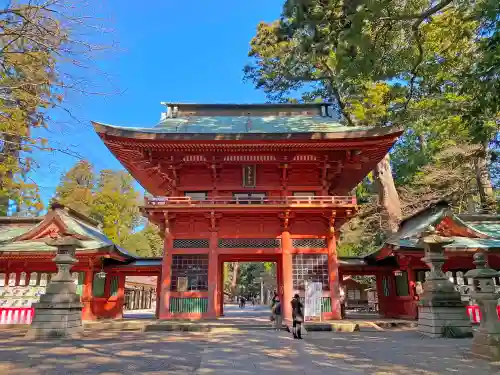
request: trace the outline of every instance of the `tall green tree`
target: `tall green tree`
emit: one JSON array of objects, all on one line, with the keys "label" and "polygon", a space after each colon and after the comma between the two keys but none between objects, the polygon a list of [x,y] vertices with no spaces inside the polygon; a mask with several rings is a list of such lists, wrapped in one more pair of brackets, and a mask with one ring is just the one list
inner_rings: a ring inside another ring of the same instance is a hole
[{"label": "tall green tree", "polygon": [[70,92],[89,93],[91,85],[84,71],[92,67],[96,51],[102,51],[105,47],[92,44],[96,33],[102,36],[104,30],[92,15],[97,9],[84,1],[70,2],[66,0],[19,0],[3,2],[0,12],[0,215],[5,215],[10,205],[14,207],[14,211],[38,212],[42,207],[36,182],[30,178],[29,172],[38,165],[32,153],[33,149],[51,152],[60,152],[77,156],[75,152],[68,147],[53,144],[50,140],[33,135],[35,129],[47,128],[56,121],[51,114],[55,107],[61,107],[68,112],[63,106],[63,94]]},{"label": "tall green tree", "polygon": [[100,174],[93,203],[92,214],[98,221],[102,223],[103,231],[110,239],[119,244],[129,236],[131,229],[135,228],[141,223],[141,216],[139,208],[139,193],[133,188],[133,178],[127,173],[123,171],[102,170]]},{"label": "tall green tree", "polygon": [[[494,125],[498,118],[495,90],[498,84],[497,64],[498,46],[496,39],[499,15],[497,2],[492,0],[476,1],[461,0],[386,2],[330,0],[287,0],[280,19],[269,24],[261,23],[251,43],[250,51],[251,63],[245,67],[245,78],[252,80],[257,88],[263,89],[271,100],[280,101],[301,98],[305,101],[324,100],[334,102],[347,125],[380,126],[396,123],[406,126],[408,131],[396,147],[396,163],[392,163],[398,174],[397,182],[408,184],[416,178],[419,170],[445,149],[463,144],[480,144],[482,149],[469,157],[475,159],[477,186],[483,208],[491,207],[492,188],[488,173],[488,145],[495,133]],[[388,232],[396,230],[401,213],[398,194],[392,178],[391,165],[387,156],[374,171],[370,190],[377,195],[382,209],[371,208]],[[483,90],[479,95],[478,85]]]},{"label": "tall green tree", "polygon": [[144,228],[139,231],[133,233],[128,236],[122,241],[122,245],[125,249],[129,249],[138,255],[144,257],[163,257],[163,239],[159,235],[159,229],[155,225],[148,223]]},{"label": "tall green tree", "polygon": [[96,187],[96,176],[94,172],[93,167],[88,161],[80,161],[65,174],[63,175],[59,184],[56,189],[55,199],[60,203],[72,208],[81,213],[88,216],[92,215],[93,211]]},{"label": "tall green tree", "polygon": [[102,170],[97,176],[91,164],[86,161],[80,161],[63,176],[56,190],[55,200],[100,222],[103,233],[115,243],[141,256],[150,257],[157,257],[163,254],[163,243],[157,227],[149,223],[141,216],[139,205],[139,193],[134,189],[132,176],[123,171]]}]

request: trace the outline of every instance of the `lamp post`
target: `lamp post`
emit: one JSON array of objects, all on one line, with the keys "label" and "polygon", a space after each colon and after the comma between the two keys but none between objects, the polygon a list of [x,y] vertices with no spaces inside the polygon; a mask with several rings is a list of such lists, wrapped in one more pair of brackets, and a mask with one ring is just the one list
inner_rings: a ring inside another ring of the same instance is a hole
[{"label": "lamp post", "polygon": [[500,323],[498,319],[497,310],[498,298],[500,297],[500,293],[495,293],[495,287],[493,278],[498,276],[500,273],[492,269],[488,266],[485,254],[478,252],[473,256],[476,268],[467,272],[464,276],[473,278],[473,289],[471,296],[477,301],[481,314],[481,319],[479,329],[474,333],[474,337],[472,345],[472,353],[477,356],[496,361],[500,360]]},{"label": "lamp post", "polygon": [[76,292],[76,286],[70,272],[71,267],[77,262],[75,255],[76,249],[82,247],[81,243],[73,237],[67,236],[46,241],[46,245],[53,246],[56,250],[56,255],[54,261],[57,267],[58,271],[57,275],[52,278],[46,288],[46,293],[41,296],[39,302],[34,304],[35,312],[34,318],[26,337],[31,339],[46,338],[76,337],[83,332],[82,319],[82,305],[80,301],[80,297]]}]

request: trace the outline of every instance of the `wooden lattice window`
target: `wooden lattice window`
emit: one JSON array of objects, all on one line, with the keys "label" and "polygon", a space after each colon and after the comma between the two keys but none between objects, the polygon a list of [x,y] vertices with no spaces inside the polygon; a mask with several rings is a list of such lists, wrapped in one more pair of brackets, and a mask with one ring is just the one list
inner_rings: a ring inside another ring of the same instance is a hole
[{"label": "wooden lattice window", "polygon": [[387,276],[383,276],[382,278],[383,294],[383,295],[387,297],[390,296],[389,278]]},{"label": "wooden lattice window", "polygon": [[293,288],[296,290],[304,290],[305,286],[305,281],[316,282],[321,282],[322,284],[323,290],[329,290],[328,254],[294,254],[292,260],[292,266]]},{"label": "wooden lattice window", "polygon": [[233,239],[230,238],[226,239],[219,239],[218,244],[218,248],[277,248],[281,247],[281,240],[276,238],[260,239],[256,238],[252,239]]},{"label": "wooden lattice window", "polygon": [[98,273],[95,273],[94,275],[92,287],[92,293],[94,297],[104,297],[105,293],[105,283],[106,279],[98,276]]},{"label": "wooden lattice window", "polygon": [[83,293],[83,288],[85,276],[85,273],[83,272],[79,272],[77,276],[77,282],[76,289],[76,293],[81,296]]},{"label": "wooden lattice window", "polygon": [[174,239],[173,244],[173,248],[209,248],[209,240],[207,239]]},{"label": "wooden lattice window", "polygon": [[179,278],[182,280],[187,277],[187,291],[204,291],[208,290],[208,254],[198,254],[194,255],[172,255],[172,268],[171,291],[177,291]]},{"label": "wooden lattice window", "polygon": [[327,246],[326,240],[323,238],[309,238],[305,239],[292,239],[292,247],[297,248],[326,248]]},{"label": "wooden lattice window", "polygon": [[409,289],[408,276],[406,271],[401,271],[401,273],[397,275],[393,276],[395,277],[396,292],[397,296],[409,296]]},{"label": "wooden lattice window", "polygon": [[117,276],[112,276],[110,282],[110,296],[116,296],[118,295],[119,283],[119,277]]},{"label": "wooden lattice window", "polygon": [[361,291],[358,289],[348,289],[347,292],[347,299],[352,301],[356,301],[361,300]]}]

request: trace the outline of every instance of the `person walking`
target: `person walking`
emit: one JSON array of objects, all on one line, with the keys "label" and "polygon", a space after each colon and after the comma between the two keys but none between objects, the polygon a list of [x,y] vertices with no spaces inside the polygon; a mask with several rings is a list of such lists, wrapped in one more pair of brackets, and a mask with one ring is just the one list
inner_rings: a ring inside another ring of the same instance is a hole
[{"label": "person walking", "polygon": [[277,300],[279,300],[279,297],[277,291],[274,291],[273,296],[271,303],[271,308],[273,308],[276,301]]},{"label": "person walking", "polygon": [[282,312],[281,303],[278,296],[272,308],[272,312],[274,319],[274,328],[276,331],[280,331],[282,326]]},{"label": "person walking", "polygon": [[301,332],[301,327],[304,320],[303,305],[300,301],[300,296],[297,294],[295,294],[291,302],[292,314],[292,332],[294,339],[302,339]]}]

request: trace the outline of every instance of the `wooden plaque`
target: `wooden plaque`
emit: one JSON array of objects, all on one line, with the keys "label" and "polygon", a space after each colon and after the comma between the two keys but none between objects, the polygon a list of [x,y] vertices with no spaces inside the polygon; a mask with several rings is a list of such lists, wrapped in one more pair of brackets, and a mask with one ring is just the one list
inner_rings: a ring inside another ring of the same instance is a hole
[{"label": "wooden plaque", "polygon": [[244,165],[243,168],[243,187],[255,187],[256,185],[256,165]]}]

